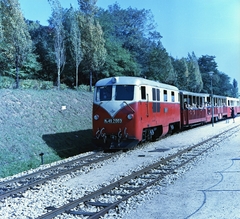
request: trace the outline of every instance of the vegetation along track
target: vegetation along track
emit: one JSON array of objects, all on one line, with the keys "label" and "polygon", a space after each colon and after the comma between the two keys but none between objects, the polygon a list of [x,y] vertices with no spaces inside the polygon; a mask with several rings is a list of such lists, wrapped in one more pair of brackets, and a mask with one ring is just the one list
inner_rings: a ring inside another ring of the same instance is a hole
[{"label": "vegetation along track", "polygon": [[[114,156],[116,156],[116,152],[115,154],[106,154],[102,152],[98,152],[93,154],[82,157],[68,161],[68,162],[61,163],[57,165],[29,174],[3,182],[0,183],[0,200],[11,195],[16,196],[21,192],[33,187],[33,186],[41,184],[49,180],[51,180],[60,176],[68,174],[81,169],[81,168],[109,159]],[[122,152],[117,152],[120,153]]]},{"label": "vegetation along track", "polygon": [[[189,147],[165,158],[140,170],[122,178],[121,179],[85,196],[70,202],[69,203],[58,208],[48,208],[49,212],[37,218],[39,219],[42,218],[48,219],[64,213],[76,215],[89,216],[89,218],[98,218],[102,216],[107,213],[111,209],[115,209],[121,202],[125,201],[133,196],[137,194],[161,180],[168,175],[175,173],[177,170],[205,152],[212,148],[219,143],[224,139],[228,138],[234,133],[240,129],[237,129],[239,126],[235,127],[214,136],[195,145]],[[228,131],[232,130],[232,132]]]}]

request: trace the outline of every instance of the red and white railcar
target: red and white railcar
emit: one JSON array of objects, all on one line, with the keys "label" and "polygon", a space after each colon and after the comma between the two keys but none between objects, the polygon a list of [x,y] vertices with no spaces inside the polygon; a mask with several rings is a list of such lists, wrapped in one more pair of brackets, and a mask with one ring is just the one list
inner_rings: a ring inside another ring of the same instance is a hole
[{"label": "red and white railcar", "polygon": [[228,106],[228,100],[226,96],[213,95],[213,98],[211,98],[211,95],[204,93],[197,93],[186,91],[181,91],[179,92],[181,107],[181,126],[182,128],[191,126],[199,124],[207,123],[212,121],[217,122],[218,120],[225,119],[231,115],[231,113],[229,114],[230,109]]},{"label": "red and white railcar", "polygon": [[226,99],[227,109],[228,107],[227,112],[228,117],[231,117],[231,109],[233,106],[234,110],[234,114],[236,115],[240,113],[240,99],[231,97],[226,97]]},{"label": "red and white railcar", "polygon": [[96,83],[95,87],[93,105],[93,130],[94,144],[106,148],[130,148],[141,141],[155,139],[175,129],[180,129],[180,112],[179,91],[177,87],[137,77],[124,77],[105,78]]},{"label": "red and white railcar", "polygon": [[181,105],[181,126],[182,128],[187,127],[198,124],[206,123],[207,121],[208,114],[210,114],[210,108],[208,108],[207,98],[209,95],[207,94],[190,92],[181,90],[179,93],[179,97]]}]

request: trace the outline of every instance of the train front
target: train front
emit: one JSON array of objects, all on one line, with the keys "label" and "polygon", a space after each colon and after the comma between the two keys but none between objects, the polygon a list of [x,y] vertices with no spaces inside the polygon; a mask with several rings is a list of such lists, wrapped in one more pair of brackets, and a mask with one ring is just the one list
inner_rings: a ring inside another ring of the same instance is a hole
[{"label": "train front", "polygon": [[110,78],[103,79],[97,82],[95,86],[93,105],[93,113],[92,117],[93,125],[93,144],[99,148],[106,149],[127,149],[132,147],[136,145],[139,141],[136,135],[136,118],[137,104],[135,100],[135,87],[134,82],[127,80],[127,77],[114,77]]}]

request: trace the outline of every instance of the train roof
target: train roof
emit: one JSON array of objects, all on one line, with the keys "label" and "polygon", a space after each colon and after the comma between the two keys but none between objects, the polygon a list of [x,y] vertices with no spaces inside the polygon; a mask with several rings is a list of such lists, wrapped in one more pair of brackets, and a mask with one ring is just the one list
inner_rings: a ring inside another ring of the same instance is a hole
[{"label": "train roof", "polygon": [[105,78],[98,81],[95,85],[96,86],[104,86],[116,84],[121,85],[147,85],[161,88],[178,91],[178,88],[174,86],[162,83],[155,81],[150,80],[139,77],[124,76],[121,76],[117,77]]},{"label": "train roof", "polygon": [[187,91],[181,90],[179,90],[179,93],[185,95],[198,96],[205,97],[210,95],[207,93],[199,93]]},{"label": "train roof", "polygon": [[[197,93],[188,91],[180,90],[179,89],[179,93],[185,95],[198,96],[203,97],[207,97],[211,96],[210,94],[206,93]],[[213,97],[216,98],[222,99],[226,99],[234,101],[240,101],[240,99],[231,97],[224,96],[218,95],[213,94]]]},{"label": "train roof", "polygon": [[225,97],[229,100],[240,101],[240,98],[229,97]]}]

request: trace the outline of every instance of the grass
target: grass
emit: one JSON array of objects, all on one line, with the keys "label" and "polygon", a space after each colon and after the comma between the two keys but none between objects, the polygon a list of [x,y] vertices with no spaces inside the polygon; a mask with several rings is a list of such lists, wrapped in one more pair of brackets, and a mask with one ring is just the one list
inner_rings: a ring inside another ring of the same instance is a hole
[{"label": "grass", "polygon": [[0,172],[0,177],[4,177],[15,174],[22,171],[38,167],[41,163],[40,153],[44,153],[43,157],[44,163],[48,163],[81,153],[88,151],[93,150],[91,142],[92,127],[91,114],[92,102],[93,94],[89,92],[70,90],[56,91],[58,90],[22,90],[0,89],[0,99],[1,103],[0,110],[0,163],[1,167]]}]

